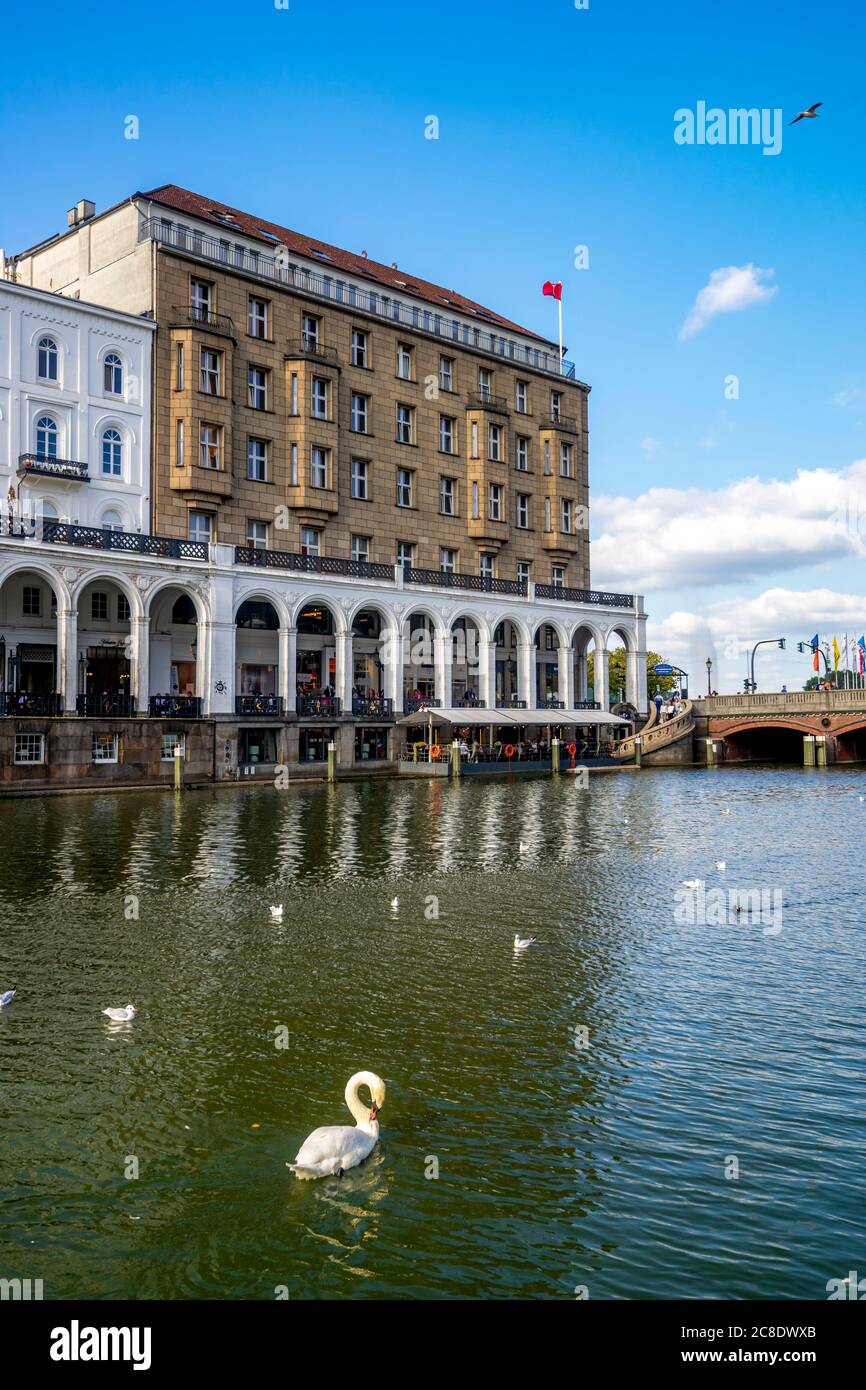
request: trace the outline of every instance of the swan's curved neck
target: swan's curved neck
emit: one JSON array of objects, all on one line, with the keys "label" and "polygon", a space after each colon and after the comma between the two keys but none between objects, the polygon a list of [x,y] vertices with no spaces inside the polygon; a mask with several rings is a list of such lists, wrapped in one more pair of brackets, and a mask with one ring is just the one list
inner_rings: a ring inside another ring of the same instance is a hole
[{"label": "swan's curved neck", "polygon": [[370,1120],[370,1105],[362,1102],[359,1095],[360,1086],[375,1084],[375,1079],[371,1073],[359,1072],[349,1079],[345,1093],[345,1101],[358,1126],[369,1128],[374,1124],[378,1130],[378,1122]]}]

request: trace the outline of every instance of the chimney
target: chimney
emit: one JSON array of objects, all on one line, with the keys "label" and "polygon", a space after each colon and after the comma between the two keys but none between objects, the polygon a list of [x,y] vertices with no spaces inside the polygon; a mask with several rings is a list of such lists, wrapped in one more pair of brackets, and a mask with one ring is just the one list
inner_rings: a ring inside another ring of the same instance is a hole
[{"label": "chimney", "polygon": [[71,207],[67,213],[67,224],[68,228],[72,228],[77,224],[78,216],[76,207]]},{"label": "chimney", "polygon": [[77,222],[79,224],[94,217],[95,213],[95,203],[89,200],[84,199],[79,201],[76,206]]}]

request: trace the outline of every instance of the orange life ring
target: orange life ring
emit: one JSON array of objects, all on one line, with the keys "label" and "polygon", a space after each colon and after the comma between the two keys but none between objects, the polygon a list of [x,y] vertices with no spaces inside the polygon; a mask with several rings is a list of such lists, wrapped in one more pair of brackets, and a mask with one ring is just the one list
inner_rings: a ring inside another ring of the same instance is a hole
[{"label": "orange life ring", "polygon": [[577,746],[575,742],[571,742],[568,746],[567,750],[569,755],[573,757],[577,751]]},{"label": "orange life ring", "polygon": [[434,744],[430,746],[429,755],[431,760],[438,758],[441,750],[439,744]]},{"label": "orange life ring", "polygon": [[506,758],[511,759],[514,755],[515,751],[515,747],[511,744],[506,744],[504,751]]}]

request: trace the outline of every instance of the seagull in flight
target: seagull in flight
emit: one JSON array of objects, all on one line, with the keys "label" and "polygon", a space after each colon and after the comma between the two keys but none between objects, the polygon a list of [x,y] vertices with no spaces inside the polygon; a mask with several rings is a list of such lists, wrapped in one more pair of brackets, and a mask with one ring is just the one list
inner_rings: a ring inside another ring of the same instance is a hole
[{"label": "seagull in flight", "polygon": [[824,104],[821,102],[817,102],[805,110],[800,112],[789,124],[789,126],[794,124],[803,119],[812,119],[817,118],[818,112],[818,108]]}]

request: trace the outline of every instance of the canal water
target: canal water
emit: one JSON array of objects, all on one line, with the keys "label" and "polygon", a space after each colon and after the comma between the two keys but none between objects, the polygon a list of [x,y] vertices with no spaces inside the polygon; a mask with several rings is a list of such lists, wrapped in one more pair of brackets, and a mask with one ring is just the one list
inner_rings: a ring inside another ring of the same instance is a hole
[{"label": "canal water", "polygon": [[[864,924],[864,773],[749,768],[597,775],[583,792],[569,778],[471,784],[356,782],[341,785],[15,800],[0,804],[5,869],[0,882],[0,991],[17,986],[16,1001],[0,1013],[0,1277],[42,1279],[47,1298],[502,1298],[825,1298],[827,1281],[866,1267],[863,1160],[866,931]],[[377,1070],[388,1084],[380,1144],[372,1158],[340,1179],[299,1183],[285,1165],[314,1126],[351,1121],[342,1101],[347,1077],[361,1067]],[[781,892],[781,920],[685,921],[681,882],[698,877],[705,886]],[[132,1002],[141,1010],[133,1025],[111,1026],[99,1010]],[[525,954],[514,956],[514,932],[538,938]],[[274,926],[268,907],[281,902],[285,920]]]}]

